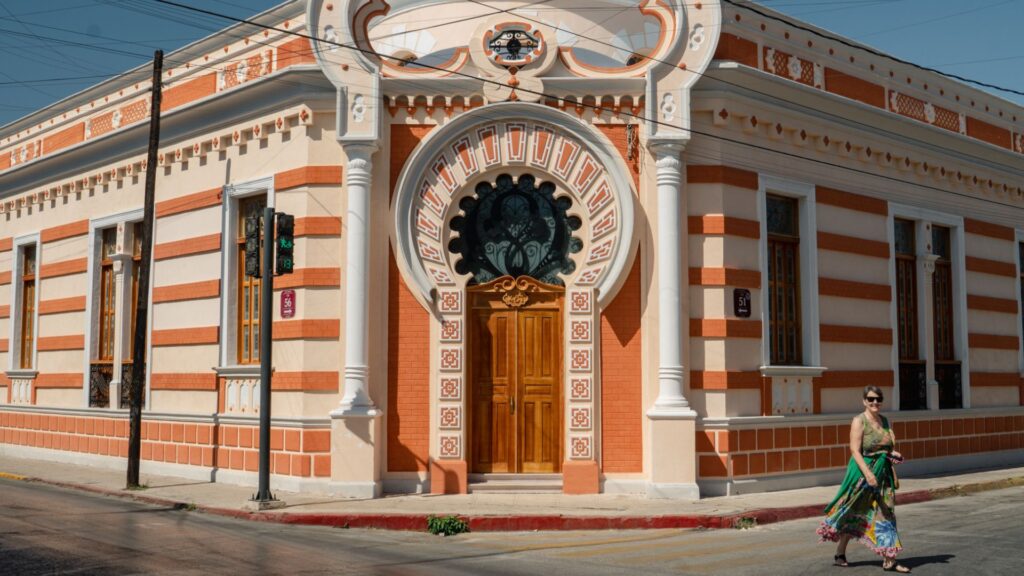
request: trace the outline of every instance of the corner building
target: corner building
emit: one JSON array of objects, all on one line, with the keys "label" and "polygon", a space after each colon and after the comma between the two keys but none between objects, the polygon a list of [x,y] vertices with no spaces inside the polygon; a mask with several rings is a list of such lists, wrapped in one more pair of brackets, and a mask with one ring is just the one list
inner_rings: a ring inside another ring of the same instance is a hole
[{"label": "corner building", "polygon": [[[0,453],[121,468],[127,451],[126,383],[134,361],[146,361],[143,471],[254,485],[258,451],[259,333],[273,324],[272,486],[364,497],[390,492],[460,493],[490,486],[686,498],[837,482],[847,461],[848,424],[866,384],[882,386],[908,471],[925,472],[1024,463],[1021,285],[1024,232],[1024,109],[976,89],[816,34],[814,28],[763,8],[708,1],[561,1],[537,10],[523,1],[494,5],[422,0],[294,0],[232,27],[169,55],[164,80],[149,331],[146,350],[131,350],[151,83],[147,66],[126,73],[4,127],[0,141]],[[260,282],[244,275],[244,220],[267,205],[296,216],[295,273],[275,279],[274,318],[259,318]],[[280,316],[284,290],[295,306],[291,317]]]}]

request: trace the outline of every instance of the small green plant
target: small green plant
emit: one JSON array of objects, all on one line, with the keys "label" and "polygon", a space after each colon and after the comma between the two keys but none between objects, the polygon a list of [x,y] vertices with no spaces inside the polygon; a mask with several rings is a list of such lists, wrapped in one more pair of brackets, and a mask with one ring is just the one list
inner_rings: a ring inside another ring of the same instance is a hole
[{"label": "small green plant", "polygon": [[126,488],[127,490],[136,491],[146,490],[150,488],[148,484],[141,484],[137,486],[129,486]]},{"label": "small green plant", "polygon": [[185,510],[191,512],[196,510],[197,506],[194,502],[190,502],[185,506]]},{"label": "small green plant", "polygon": [[451,536],[469,531],[469,526],[467,522],[454,515],[440,517],[431,515],[427,519],[427,529],[431,534],[438,535]]},{"label": "small green plant", "polygon": [[752,517],[740,517],[734,521],[733,527],[737,529],[744,530],[755,528],[757,526],[757,522],[756,518]]}]

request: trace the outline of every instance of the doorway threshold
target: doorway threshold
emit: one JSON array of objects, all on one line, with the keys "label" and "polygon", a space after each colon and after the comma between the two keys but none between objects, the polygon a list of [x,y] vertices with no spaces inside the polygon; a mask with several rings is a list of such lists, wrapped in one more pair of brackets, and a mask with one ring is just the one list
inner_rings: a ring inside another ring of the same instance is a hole
[{"label": "doorway threshold", "polygon": [[511,474],[499,473],[483,474],[476,473],[468,475],[468,493],[562,493],[562,474]]}]

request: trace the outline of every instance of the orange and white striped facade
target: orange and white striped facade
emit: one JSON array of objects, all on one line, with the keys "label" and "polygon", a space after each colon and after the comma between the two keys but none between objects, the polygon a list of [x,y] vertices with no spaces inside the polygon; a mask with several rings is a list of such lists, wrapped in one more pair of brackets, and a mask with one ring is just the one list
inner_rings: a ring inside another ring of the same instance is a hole
[{"label": "orange and white striped facade", "polygon": [[[465,492],[482,480],[556,481],[566,493],[623,492],[678,499],[836,482],[846,465],[849,423],[865,385],[880,385],[909,471],[938,471],[1024,462],[1024,340],[1021,305],[1024,234],[1024,108],[975,89],[818,35],[785,16],[774,19],[725,2],[563,0],[536,10],[523,1],[497,5],[423,0],[292,0],[255,18],[264,27],[237,25],[167,56],[164,80],[143,429],[143,471],[254,485],[258,451],[259,365],[247,361],[255,325],[238,259],[239,218],[253,199],[296,216],[295,274],[276,278],[274,291],[295,290],[296,315],[283,319],[275,293],[272,464],[274,487],[368,497],[387,492]],[[143,66],[6,126],[0,137],[0,453],[120,468],[127,452],[127,411],[118,407],[124,369],[131,363],[133,224],[141,220],[149,110],[150,72]],[[531,283],[493,287],[488,312],[472,274],[460,267],[458,224],[480,192],[504,175],[550,183],[572,219],[577,246],[541,314],[552,330],[529,345],[527,312],[540,297]],[[499,351],[513,359],[507,409],[495,385]],[[488,333],[502,314],[521,319],[511,343]],[[554,387],[533,412],[534,365]],[[496,469],[494,447],[510,454]],[[768,217],[783,206],[792,220]]]}]

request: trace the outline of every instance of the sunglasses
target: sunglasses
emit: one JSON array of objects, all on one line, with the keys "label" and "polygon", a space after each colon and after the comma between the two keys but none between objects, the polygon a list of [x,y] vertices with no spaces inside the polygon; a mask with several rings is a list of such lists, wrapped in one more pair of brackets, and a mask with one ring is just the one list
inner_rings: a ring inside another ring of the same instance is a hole
[{"label": "sunglasses", "polygon": [[883,402],[883,397],[873,396],[867,396],[864,398],[866,402],[873,403],[877,403],[879,404]]}]

